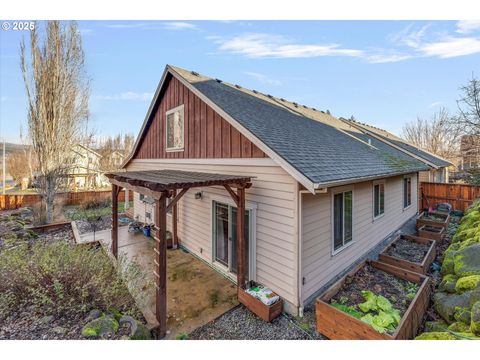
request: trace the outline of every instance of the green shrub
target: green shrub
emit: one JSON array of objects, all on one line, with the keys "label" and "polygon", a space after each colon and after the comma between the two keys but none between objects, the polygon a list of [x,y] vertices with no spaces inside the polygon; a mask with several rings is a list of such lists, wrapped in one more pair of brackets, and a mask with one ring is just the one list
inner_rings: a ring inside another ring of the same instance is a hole
[{"label": "green shrub", "polygon": [[125,313],[129,313],[135,316],[139,315],[133,300],[119,274],[104,251],[91,249],[87,247],[70,245],[62,242],[47,244],[36,244],[30,248],[26,246],[19,246],[12,249],[0,251],[0,308],[0,318],[7,316],[13,311],[28,306],[34,306],[38,312],[49,314],[64,314],[81,311],[86,312],[94,308],[105,311],[110,308],[115,308]]}]

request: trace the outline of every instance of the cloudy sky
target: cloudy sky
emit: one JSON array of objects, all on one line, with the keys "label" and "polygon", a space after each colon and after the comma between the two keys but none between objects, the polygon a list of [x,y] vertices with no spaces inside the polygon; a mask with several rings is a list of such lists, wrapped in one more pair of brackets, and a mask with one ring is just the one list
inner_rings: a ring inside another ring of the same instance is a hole
[{"label": "cloudy sky", "polygon": [[[127,133],[137,134],[165,65],[171,64],[320,109],[329,110],[333,115],[347,117],[354,115],[357,119],[399,134],[403,125],[419,116],[427,117],[442,106],[455,111],[459,87],[475,74],[480,75],[480,21],[258,21],[168,21],[114,21],[80,21],[87,61],[87,70],[92,82],[91,106],[92,126],[99,136]],[[19,66],[19,43],[28,32],[0,30],[0,100],[1,134],[9,141],[18,141],[21,126],[26,129],[26,99]]]}]

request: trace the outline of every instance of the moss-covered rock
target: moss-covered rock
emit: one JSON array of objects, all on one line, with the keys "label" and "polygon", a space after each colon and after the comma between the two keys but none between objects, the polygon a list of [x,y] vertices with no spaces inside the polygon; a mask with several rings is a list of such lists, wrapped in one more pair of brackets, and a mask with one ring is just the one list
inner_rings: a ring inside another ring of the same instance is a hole
[{"label": "moss-covered rock", "polygon": [[480,301],[477,301],[472,307],[471,312],[471,316],[470,331],[476,335],[480,335]]},{"label": "moss-covered rock", "polygon": [[470,300],[469,295],[469,291],[462,294],[450,294],[443,292],[438,292],[434,294],[434,307],[438,314],[449,323],[455,322],[454,313],[460,308],[468,308]]},{"label": "moss-covered rock", "polygon": [[106,316],[104,315],[87,323],[82,329],[82,336],[89,338],[96,338],[105,336],[110,335],[114,335],[118,331],[119,325],[115,318],[112,316]]},{"label": "moss-covered rock", "polygon": [[458,250],[454,256],[454,273],[460,277],[471,275],[480,275],[480,242],[475,245],[469,246]]},{"label": "moss-covered rock", "polygon": [[454,319],[458,322],[468,323],[469,325],[471,316],[470,308],[457,308],[455,311],[454,315]]},{"label": "moss-covered rock", "polygon": [[[442,291],[450,293],[455,293],[455,287],[458,279],[455,275],[451,274],[446,274],[443,278],[439,286],[439,290]],[[453,270],[453,265],[452,268]]]},{"label": "moss-covered rock", "polygon": [[459,333],[465,333],[470,331],[470,327],[468,324],[461,322],[456,322],[448,326],[448,330]]},{"label": "moss-covered rock", "polygon": [[425,332],[415,338],[415,340],[457,340],[457,337],[456,337],[448,332]]},{"label": "moss-covered rock", "polygon": [[442,332],[446,330],[448,326],[448,325],[446,322],[442,321],[427,321],[425,324],[425,332]]},{"label": "moss-covered rock", "polygon": [[480,275],[470,275],[458,279],[455,285],[455,290],[457,293],[461,293],[469,290],[473,290],[479,286],[480,284]]}]

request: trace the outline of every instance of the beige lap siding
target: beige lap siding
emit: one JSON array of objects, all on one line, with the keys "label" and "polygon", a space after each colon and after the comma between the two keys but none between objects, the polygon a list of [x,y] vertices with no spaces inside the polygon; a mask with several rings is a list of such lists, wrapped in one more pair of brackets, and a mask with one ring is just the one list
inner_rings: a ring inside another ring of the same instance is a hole
[{"label": "beige lap siding", "polygon": [[[367,253],[387,236],[398,228],[417,212],[417,179],[416,174],[412,174],[412,202],[409,208],[403,210],[403,175],[386,179],[385,188],[385,212],[383,217],[373,220],[373,182],[370,181],[329,189],[327,194],[303,194],[302,203],[302,275],[305,279],[305,283],[302,288],[302,301],[306,300],[328,282],[358,259]],[[336,254],[332,256],[332,191],[353,189],[353,243]]]},{"label": "beige lap siding", "polygon": [[[291,304],[298,305],[297,267],[297,241],[298,237],[296,212],[297,192],[297,184],[293,178],[269,159],[253,160],[252,165],[244,165],[247,160],[243,160],[242,165],[228,165],[214,164],[202,165],[194,162],[186,163],[163,162],[159,160],[133,160],[128,167],[128,171],[139,170],[169,169],[242,175],[256,177],[252,180],[253,186],[246,191],[246,204],[256,208],[256,280],[270,287]],[[178,234],[181,244],[206,261],[212,264],[212,201],[217,200],[232,203],[231,197],[223,187],[191,188],[179,202],[179,211]],[[144,206],[139,204],[137,194],[135,200],[135,215],[141,215],[144,211]],[[204,194],[202,199],[195,199],[195,194],[200,191]]]}]

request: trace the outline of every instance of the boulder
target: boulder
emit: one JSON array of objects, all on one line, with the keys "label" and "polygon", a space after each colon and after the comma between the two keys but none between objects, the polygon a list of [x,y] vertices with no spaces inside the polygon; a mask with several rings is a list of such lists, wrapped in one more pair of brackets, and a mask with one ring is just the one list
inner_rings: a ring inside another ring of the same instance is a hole
[{"label": "boulder", "polygon": [[469,297],[469,291],[462,294],[450,294],[443,292],[438,292],[434,294],[434,307],[438,314],[449,323],[453,323],[455,320],[454,315],[458,308],[465,308],[469,307],[470,298]]},{"label": "boulder", "polygon": [[446,330],[448,326],[448,325],[446,322],[442,321],[427,321],[425,324],[425,332],[442,332]]},{"label": "boulder", "polygon": [[442,291],[450,293],[455,293],[455,287],[458,279],[455,275],[451,274],[446,274],[443,278],[439,286],[439,290]]},{"label": "boulder", "polygon": [[460,322],[456,322],[448,326],[448,330],[459,333],[465,333],[470,331],[470,327],[466,323]]},{"label": "boulder", "polygon": [[471,314],[470,312],[470,308],[456,308],[454,315],[454,319],[458,322],[462,322],[468,324],[470,323]]},{"label": "boulder", "polygon": [[152,338],[150,330],[143,324],[139,322],[132,317],[127,315],[121,317],[119,321],[120,325],[128,324],[130,330],[129,335],[130,339],[135,340],[149,340]]},{"label": "boulder", "polygon": [[103,314],[100,310],[96,309],[94,309],[90,311],[86,319],[87,322],[98,318],[102,316]]},{"label": "boulder", "polygon": [[470,331],[476,335],[480,335],[480,301],[478,301],[472,306],[471,315]]},{"label": "boulder", "polygon": [[457,338],[453,335],[447,332],[425,332],[415,338],[415,340],[457,340]]},{"label": "boulder", "polygon": [[477,288],[480,284],[480,275],[470,275],[458,279],[455,285],[455,292],[460,293],[470,290],[473,290]]},{"label": "boulder", "polygon": [[87,323],[82,329],[82,336],[89,338],[96,338],[105,336],[109,335],[112,336],[118,331],[119,325],[115,318],[112,316],[108,316],[102,315],[102,316]]},{"label": "boulder", "polygon": [[471,275],[480,275],[480,242],[475,245],[466,247],[456,252],[454,256],[454,273],[460,277]]}]

